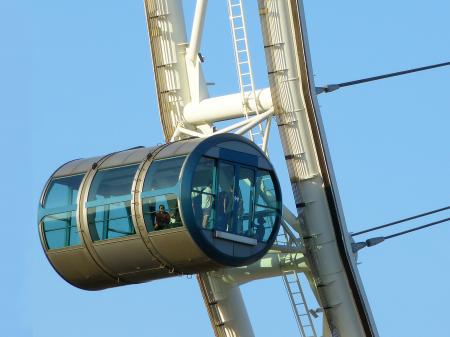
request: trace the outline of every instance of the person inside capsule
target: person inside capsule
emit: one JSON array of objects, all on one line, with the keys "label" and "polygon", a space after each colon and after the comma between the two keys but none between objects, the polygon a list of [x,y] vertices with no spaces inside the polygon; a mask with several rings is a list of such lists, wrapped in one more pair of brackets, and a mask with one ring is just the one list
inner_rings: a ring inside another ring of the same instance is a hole
[{"label": "person inside capsule", "polygon": [[165,211],[165,206],[161,204],[160,206],[159,204],[159,212],[156,213],[155,218],[155,224],[154,229],[157,230],[167,229],[171,221],[171,217],[169,213]]}]

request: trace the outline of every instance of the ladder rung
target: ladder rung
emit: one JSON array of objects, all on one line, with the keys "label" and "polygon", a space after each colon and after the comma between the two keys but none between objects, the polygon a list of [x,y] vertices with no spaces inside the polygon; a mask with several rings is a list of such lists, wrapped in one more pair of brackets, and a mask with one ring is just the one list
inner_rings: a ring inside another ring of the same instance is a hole
[{"label": "ladder rung", "polygon": [[237,50],[237,53],[247,52],[247,49],[239,49],[241,50]]}]

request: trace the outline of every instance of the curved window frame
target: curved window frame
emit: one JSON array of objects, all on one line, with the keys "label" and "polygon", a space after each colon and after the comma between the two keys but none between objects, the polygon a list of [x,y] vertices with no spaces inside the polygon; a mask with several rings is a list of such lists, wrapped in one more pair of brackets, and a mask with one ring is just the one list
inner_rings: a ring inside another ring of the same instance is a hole
[{"label": "curved window frame", "polygon": [[[45,191],[41,199],[38,215],[41,233],[47,250],[54,250],[67,248],[81,246],[81,239],[78,227],[76,213],[78,205],[78,197],[82,183],[86,173],[84,171],[83,173],[53,178],[49,182]],[[53,187],[59,181],[69,179],[73,179],[75,176],[79,180],[78,183],[74,185],[70,185],[70,200],[64,206],[52,207],[48,207],[47,203]],[[58,244],[50,239],[50,233],[55,233],[59,231],[64,231],[64,244]],[[65,226],[47,229],[52,221],[59,221],[66,222]]]}]

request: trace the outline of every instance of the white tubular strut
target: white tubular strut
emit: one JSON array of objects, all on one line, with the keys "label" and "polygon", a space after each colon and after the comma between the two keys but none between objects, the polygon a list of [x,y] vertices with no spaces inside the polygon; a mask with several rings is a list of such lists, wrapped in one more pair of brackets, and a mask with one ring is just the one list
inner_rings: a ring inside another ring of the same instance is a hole
[{"label": "white tubular strut", "polygon": [[220,277],[217,277],[210,273],[203,273],[196,275],[210,319],[214,332],[216,337],[254,337],[254,335],[239,287],[236,283],[231,283],[224,280]]},{"label": "white tubular strut", "polygon": [[[215,122],[228,120],[242,117],[242,97],[240,93],[204,99],[198,104],[190,103],[185,106],[184,111],[184,117],[187,122],[193,124],[211,123]],[[249,115],[250,116],[254,115],[258,105],[259,111],[263,112],[268,110],[273,107],[270,88],[255,90],[256,99],[248,102],[250,108]],[[248,96],[250,93],[246,93]]]},{"label": "white tubular strut", "polygon": [[197,0],[194,19],[192,27],[191,37],[189,46],[187,50],[186,58],[192,62],[196,62],[198,58],[198,54],[200,50],[201,41],[203,30],[204,22],[208,0]]},{"label": "white tubular strut", "polygon": [[326,335],[345,337],[377,337],[378,335],[362,285],[351,249],[349,238],[342,212],[321,122],[319,109],[316,100],[304,20],[302,2],[298,0],[258,0],[271,90],[281,139],[298,213],[303,218],[299,228],[305,247],[305,253],[319,298],[330,330]]}]

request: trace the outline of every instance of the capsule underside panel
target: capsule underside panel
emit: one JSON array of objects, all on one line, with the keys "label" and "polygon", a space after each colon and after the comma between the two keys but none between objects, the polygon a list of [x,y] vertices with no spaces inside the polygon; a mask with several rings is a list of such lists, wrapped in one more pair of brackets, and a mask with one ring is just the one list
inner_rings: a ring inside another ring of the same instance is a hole
[{"label": "capsule underside panel", "polygon": [[[114,275],[126,274],[139,272],[141,270],[145,270],[159,267],[161,265],[149,252],[147,248],[138,235],[134,235],[129,237],[124,238],[100,241],[94,243],[94,248],[102,261]],[[124,277],[124,282],[133,282],[133,279],[128,279]],[[133,255],[133,259],[128,258]]]},{"label": "capsule underside panel", "polygon": [[91,257],[84,247],[80,247],[63,250],[53,251],[47,252],[47,257],[57,272],[68,282],[77,287],[88,290],[99,290],[116,286],[117,283],[112,276],[108,275],[93,262]]},{"label": "capsule underside panel", "polygon": [[[183,228],[172,231],[170,234],[166,232],[156,233],[150,236],[150,239],[155,248],[164,259],[171,262],[175,269],[183,273],[197,273],[199,268],[211,269],[220,265],[215,262],[210,260],[192,239],[186,228]],[[183,244],[179,245],[181,241]]]}]

